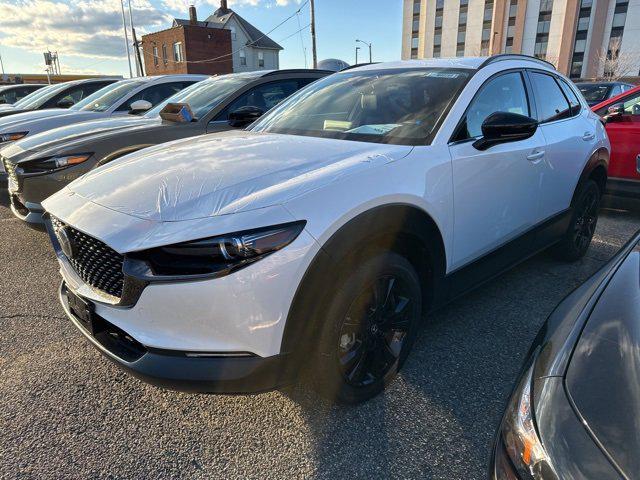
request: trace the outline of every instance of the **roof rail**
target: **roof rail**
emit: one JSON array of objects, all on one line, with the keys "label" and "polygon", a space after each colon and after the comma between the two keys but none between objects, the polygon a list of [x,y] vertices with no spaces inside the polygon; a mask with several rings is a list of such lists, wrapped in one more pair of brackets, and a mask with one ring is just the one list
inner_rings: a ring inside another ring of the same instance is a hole
[{"label": "roof rail", "polygon": [[348,70],[365,66],[370,65],[375,65],[381,63],[379,62],[367,62],[365,63],[361,63],[352,65],[339,70],[339,72],[343,72]]},{"label": "roof rail", "polygon": [[284,69],[280,70],[276,70],[265,73],[262,77],[266,77],[271,76],[282,74],[290,74],[313,73],[327,73],[331,74],[336,72],[330,70],[316,69]]},{"label": "roof rail", "polygon": [[485,60],[478,68],[479,69],[489,65],[500,61],[504,61],[508,60],[517,59],[532,61],[539,63],[556,70],[556,67],[551,63],[545,60],[540,59],[536,57],[522,54],[498,54],[490,57]]}]

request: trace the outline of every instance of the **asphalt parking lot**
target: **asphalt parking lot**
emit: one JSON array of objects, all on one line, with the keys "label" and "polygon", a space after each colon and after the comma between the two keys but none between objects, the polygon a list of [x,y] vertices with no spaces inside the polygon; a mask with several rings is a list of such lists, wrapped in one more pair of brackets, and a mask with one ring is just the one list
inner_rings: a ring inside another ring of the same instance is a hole
[{"label": "asphalt parking lot", "polygon": [[622,210],[603,210],[595,239],[586,258],[574,264],[559,263],[543,253],[439,312],[425,328],[401,376],[385,394],[359,407],[331,407],[303,387],[253,396],[192,395],[160,390],[130,377],[99,355],[69,323],[57,301],[57,264],[45,234],[28,228],[12,217],[6,203],[6,191],[0,190],[0,453],[0,478],[338,478],[412,478],[477,479],[486,477],[490,445],[508,395],[530,343],[555,304],[608,260],[640,226],[640,214]]}]

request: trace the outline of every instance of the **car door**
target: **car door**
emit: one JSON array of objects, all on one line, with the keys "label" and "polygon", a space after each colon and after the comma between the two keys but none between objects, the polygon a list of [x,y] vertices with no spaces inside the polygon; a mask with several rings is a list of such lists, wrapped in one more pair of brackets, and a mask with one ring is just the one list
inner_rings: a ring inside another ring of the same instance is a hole
[{"label": "car door", "polygon": [[543,136],[539,130],[528,139],[499,144],[484,150],[478,150],[473,145],[474,141],[482,136],[481,125],[488,116],[496,112],[509,112],[532,116],[532,108],[524,78],[524,73],[520,71],[509,71],[490,78],[479,91],[470,104],[450,146],[452,165],[454,200],[454,232],[453,267],[458,268],[497,248],[530,229],[537,223],[540,175],[545,146]]},{"label": "car door", "polygon": [[637,159],[640,154],[640,91],[630,94],[620,102],[624,107],[624,113],[620,116],[611,118],[606,125],[606,130],[611,143],[611,154],[609,168],[609,177],[630,180],[636,180],[640,181],[640,160]]},{"label": "car door", "polygon": [[546,143],[546,153],[541,165],[543,169],[541,181],[540,202],[540,215],[544,221],[560,214],[570,207],[574,192],[583,169],[593,152],[597,149],[596,120],[582,113],[580,104],[573,89],[562,79],[550,73],[531,70],[529,74],[536,104],[537,118]]},{"label": "car door", "polygon": [[212,133],[227,130],[231,128],[228,123],[228,114],[242,107],[250,106],[259,108],[264,112],[266,112],[299,89],[298,79],[287,79],[261,84],[250,89],[234,100],[217,115],[213,121],[209,122],[207,129],[207,133]]}]

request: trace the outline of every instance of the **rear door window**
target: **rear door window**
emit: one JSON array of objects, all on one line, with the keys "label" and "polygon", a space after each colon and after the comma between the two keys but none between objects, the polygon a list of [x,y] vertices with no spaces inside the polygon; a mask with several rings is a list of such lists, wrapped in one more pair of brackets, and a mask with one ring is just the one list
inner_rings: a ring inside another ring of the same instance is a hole
[{"label": "rear door window", "polygon": [[539,122],[549,122],[571,117],[572,111],[568,102],[560,87],[554,77],[547,74],[536,72],[531,72],[530,76],[536,100],[537,114]]}]

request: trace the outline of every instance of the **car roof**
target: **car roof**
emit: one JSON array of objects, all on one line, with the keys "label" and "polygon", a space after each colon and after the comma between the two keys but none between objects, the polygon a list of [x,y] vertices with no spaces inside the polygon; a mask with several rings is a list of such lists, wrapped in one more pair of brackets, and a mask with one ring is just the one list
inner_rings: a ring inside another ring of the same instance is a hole
[{"label": "car roof", "polygon": [[112,77],[106,76],[104,77],[97,77],[85,79],[81,79],[73,80],[65,82],[60,82],[58,83],[63,83],[69,85],[76,85],[80,84],[97,82],[102,81],[119,81],[124,79],[120,77]]},{"label": "car roof", "polygon": [[203,80],[209,78],[209,75],[200,74],[171,74],[167,75],[148,76],[140,77],[134,77],[130,79],[124,79],[127,80],[140,81],[144,82],[155,83],[161,83],[169,81],[179,81],[183,80],[187,81],[192,80]]},{"label": "car roof", "polygon": [[524,63],[523,67],[543,66],[547,69],[555,69],[551,63],[530,56],[517,54],[501,54],[487,57],[463,57],[441,58],[434,58],[415,60],[408,60],[380,63],[374,63],[355,66],[341,71],[370,71],[391,69],[430,68],[452,68],[478,70],[488,65],[503,61],[519,61]]},{"label": "car roof", "polygon": [[630,84],[625,82],[611,81],[595,81],[593,82],[587,81],[583,82],[576,82],[576,85],[599,85],[604,86],[625,85],[632,85]]}]

